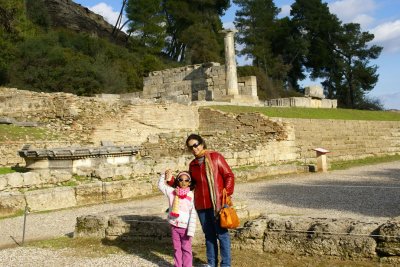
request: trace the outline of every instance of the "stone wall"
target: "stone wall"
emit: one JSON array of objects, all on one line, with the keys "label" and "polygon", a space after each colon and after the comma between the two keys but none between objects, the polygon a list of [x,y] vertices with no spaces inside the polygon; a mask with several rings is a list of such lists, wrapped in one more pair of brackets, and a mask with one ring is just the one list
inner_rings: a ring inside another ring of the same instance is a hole
[{"label": "stone wall", "polygon": [[[154,193],[154,189],[151,183],[143,180],[123,180],[119,181],[100,181],[74,186],[61,186],[28,191],[0,191],[0,217],[15,215],[24,210],[27,205],[32,212],[54,210],[68,208],[92,204],[104,203],[110,201],[114,201],[136,197],[143,195],[148,195]],[[54,179],[60,180],[60,176],[53,176]],[[71,180],[65,174],[64,179]],[[29,176],[23,176],[24,180]],[[39,180],[41,176],[36,175]]]},{"label": "stone wall", "polygon": [[231,115],[191,105],[182,105],[174,103],[156,104],[143,101],[135,104],[126,103],[119,98],[98,98],[80,97],[63,93],[45,94],[14,89],[0,88],[0,113],[2,117],[8,117],[20,121],[34,122],[56,136],[33,141],[25,140],[0,142],[0,162],[1,166],[11,166],[24,163],[17,153],[24,143],[30,143],[37,148],[46,148],[72,146],[98,146],[103,141],[110,141],[117,145],[142,145],[142,156],[150,157],[179,156],[185,154],[184,140],[188,134],[199,131],[203,134],[212,149],[224,152],[234,166],[247,165],[262,163],[272,163],[276,161],[312,160],[316,157],[313,148],[323,147],[331,151],[327,158],[334,160],[361,158],[369,156],[399,153],[400,127],[399,122],[292,119],[269,119],[259,114],[249,114]]},{"label": "stone wall", "polygon": [[294,130],[290,124],[282,122],[278,120],[274,121],[259,113],[245,113],[236,115],[215,110],[208,108],[201,108],[199,112],[200,125],[199,130],[206,140],[208,148],[222,152],[231,166],[256,165],[262,164],[267,165],[276,164],[280,164],[297,160],[298,156],[297,149],[295,142]]},{"label": "stone wall", "polygon": [[[249,212],[238,209],[238,213],[242,221],[246,221],[243,226],[231,231],[232,243],[233,248],[248,250],[259,253],[275,253],[292,255],[323,256],[336,257],[342,259],[380,259],[381,262],[394,263],[400,263],[400,251],[398,247],[400,240],[400,218],[396,218],[386,222],[366,222],[349,219],[332,219],[282,216],[274,215],[252,219]],[[113,241],[145,240],[152,242],[168,242],[170,238],[170,230],[165,219],[157,216],[124,215],[117,216],[86,215],[77,218],[74,237],[95,237]],[[204,235],[197,233],[193,240],[193,244],[204,244]]]},{"label": "stone wall", "polygon": [[[221,101],[231,100],[227,98],[226,79],[226,73],[225,66],[218,63],[211,62],[202,64],[190,65],[183,67],[151,72],[148,77],[144,77],[143,98],[165,99],[180,103],[188,103],[191,101]],[[240,89],[239,94],[241,100],[247,96],[249,101],[258,101],[256,80],[254,76],[240,78],[238,84]]]},{"label": "stone wall", "polygon": [[218,63],[207,63],[203,64],[191,65],[188,66],[160,71],[151,72],[148,77],[144,77],[143,98],[160,98],[176,100],[179,102],[186,102],[194,100],[210,100],[226,94],[225,79],[225,68]]},{"label": "stone wall", "polygon": [[395,218],[386,222],[366,222],[349,219],[332,219],[271,215],[247,222],[244,227],[236,231],[232,246],[237,248],[254,250],[267,253],[286,253],[292,255],[325,256],[329,256],[354,259],[361,258],[381,258],[389,262],[400,262],[399,238],[400,230],[400,218]]},{"label": "stone wall", "polygon": [[[83,144],[89,144],[93,141],[90,140],[92,131],[95,127],[110,118],[114,118],[119,114],[123,113],[124,105],[117,99],[107,99],[91,97],[79,97],[75,95],[66,93],[40,93],[17,89],[0,87],[0,116],[12,118],[17,121],[28,122],[36,122],[38,126],[43,128],[57,135],[57,141],[68,141],[72,143]],[[49,136],[48,138],[44,138],[44,140],[53,140],[55,137]]]},{"label": "stone wall", "polygon": [[295,131],[296,143],[299,149],[299,159],[307,162],[315,160],[315,152],[311,149],[321,147],[329,150],[328,159],[333,161],[358,159],[373,156],[393,155],[400,152],[400,121],[370,121],[348,120],[328,120],[306,119],[290,119],[284,118],[283,121],[292,125]]}]

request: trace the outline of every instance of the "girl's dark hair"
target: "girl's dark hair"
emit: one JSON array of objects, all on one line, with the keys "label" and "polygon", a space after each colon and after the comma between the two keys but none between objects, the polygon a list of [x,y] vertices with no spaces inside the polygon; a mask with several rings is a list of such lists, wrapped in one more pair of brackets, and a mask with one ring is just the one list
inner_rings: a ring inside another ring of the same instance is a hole
[{"label": "girl's dark hair", "polygon": [[206,144],[204,140],[200,135],[196,134],[191,134],[187,137],[186,141],[186,145],[187,147],[190,140],[195,140],[199,142],[199,144],[203,145],[204,150],[205,149],[207,148]]},{"label": "girl's dark hair", "polygon": [[[194,180],[191,177],[190,182],[190,189],[192,192],[195,188],[195,184],[196,184]],[[173,183],[172,187],[175,188],[179,187],[178,177],[179,173],[175,178],[174,181],[174,185]]]}]

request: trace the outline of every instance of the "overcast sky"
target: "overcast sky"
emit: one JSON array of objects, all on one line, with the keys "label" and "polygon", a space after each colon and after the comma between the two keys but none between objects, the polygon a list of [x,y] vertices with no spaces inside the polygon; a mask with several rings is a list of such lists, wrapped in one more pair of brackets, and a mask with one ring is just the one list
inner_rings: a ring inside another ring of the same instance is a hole
[{"label": "overcast sky", "polygon": [[[400,75],[400,0],[326,0],[331,12],[337,15],[344,23],[353,22],[359,23],[364,31],[368,31],[375,35],[374,44],[384,47],[383,51],[378,59],[371,62],[379,67],[378,72],[380,76],[375,88],[368,95],[379,98],[384,104],[386,109],[400,109],[400,82],[396,80]],[[101,15],[112,24],[116,21],[122,4],[122,0],[73,0],[78,3]],[[288,16],[290,13],[290,6],[295,0],[275,0],[275,5],[282,9],[280,16]],[[233,4],[222,19],[225,28],[232,28],[236,8]],[[315,84],[319,81],[311,81],[307,79],[300,84],[304,85]],[[237,58],[240,65],[246,64],[245,58]]]}]

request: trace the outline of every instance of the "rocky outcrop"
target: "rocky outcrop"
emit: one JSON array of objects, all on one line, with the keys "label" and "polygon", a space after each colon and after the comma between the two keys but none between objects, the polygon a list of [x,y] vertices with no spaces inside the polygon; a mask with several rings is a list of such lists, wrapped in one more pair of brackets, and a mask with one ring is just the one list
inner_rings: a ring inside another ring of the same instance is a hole
[{"label": "rocky outcrop", "polygon": [[119,43],[125,43],[127,37],[124,32],[119,31],[115,38],[111,38],[114,26],[105,21],[103,17],[91,11],[87,8],[75,3],[70,0],[43,0],[47,8],[52,27],[61,28],[66,28],[78,32],[84,32],[96,36],[109,39],[113,41],[117,41]]}]

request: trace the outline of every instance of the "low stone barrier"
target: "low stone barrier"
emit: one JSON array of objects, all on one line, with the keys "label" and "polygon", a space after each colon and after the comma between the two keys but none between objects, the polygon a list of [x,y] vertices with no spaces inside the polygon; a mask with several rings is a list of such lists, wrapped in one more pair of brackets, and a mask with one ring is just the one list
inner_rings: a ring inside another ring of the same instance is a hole
[{"label": "low stone barrier", "polygon": [[[167,215],[150,215],[130,214],[128,215],[85,215],[78,217],[75,228],[74,237],[94,237],[113,242],[139,240],[151,242],[153,241],[162,242],[171,242],[171,231],[168,223],[166,219]],[[238,215],[242,223],[250,219],[260,216],[260,214],[255,212],[251,212],[247,210],[247,206],[243,203],[235,203],[235,207]],[[199,221],[197,219],[196,233],[192,241],[195,245],[200,244],[204,244],[204,238]],[[233,238],[234,231],[230,231]]]},{"label": "low stone barrier", "polygon": [[144,195],[149,195],[154,193],[155,189],[152,184],[142,180],[121,180],[119,181],[103,182],[99,181],[92,183],[73,186],[65,186],[49,188],[23,192],[15,191],[9,192],[5,191],[0,193],[0,217],[12,216],[21,213],[27,205],[31,211],[44,211],[75,207],[91,204],[95,204],[118,200],[131,198]]},{"label": "low stone barrier", "polygon": [[308,217],[294,217],[273,215],[259,218],[248,222],[241,228],[236,231],[232,246],[241,249],[252,249],[268,253],[285,253],[295,255],[324,256],[332,256],[342,258],[354,259],[359,258],[378,258],[390,262],[400,262],[400,217],[398,217],[386,222],[364,222],[357,220],[345,219],[312,218]]},{"label": "low stone barrier", "polygon": [[[10,216],[18,214],[24,210],[26,205],[33,211],[46,211],[80,206],[124,199],[128,199],[143,195],[148,195],[157,191],[155,183],[158,173],[162,172],[167,168],[177,170],[185,168],[181,166],[187,166],[186,157],[171,159],[166,158],[157,162],[150,159],[138,160],[135,165],[107,166],[100,166],[97,170],[89,169],[79,171],[80,177],[75,176],[66,171],[52,170],[42,170],[33,172],[4,174],[0,176],[0,217]],[[271,175],[307,172],[309,167],[295,164],[284,164],[286,165],[266,166],[262,165],[234,170],[236,182],[245,182]]]},{"label": "low stone barrier", "polygon": [[[281,216],[277,215],[260,217],[252,220],[256,214],[251,214],[244,206],[237,209],[241,221],[245,222],[243,226],[235,230],[230,230],[233,248],[259,251],[261,253],[285,253],[293,255],[322,256],[329,256],[344,259],[379,259],[383,262],[394,263],[400,263],[400,216],[386,222],[365,222],[349,219],[336,219]],[[74,237],[96,237],[110,241],[126,241],[139,240],[169,242],[171,236],[167,221],[163,217],[157,216],[125,215],[115,216],[86,215],[77,218]],[[204,237],[198,224],[197,232],[193,240],[193,244],[204,244]]]},{"label": "low stone barrier", "polygon": [[[349,219],[336,219],[282,216],[276,215],[260,217],[252,220],[256,214],[252,214],[242,206],[237,209],[241,221],[245,222],[243,226],[235,230],[230,230],[232,241],[232,247],[238,249],[254,250],[263,253],[284,253],[294,255],[321,256],[331,256],[346,259],[379,259],[383,262],[394,263],[400,263],[400,216],[386,222],[365,222]],[[77,218],[74,237],[95,237],[110,241],[125,241],[136,240],[170,242],[170,231],[166,219],[158,216],[124,215],[116,216],[86,215]],[[204,244],[204,238],[199,224],[193,242],[195,244]]]}]

